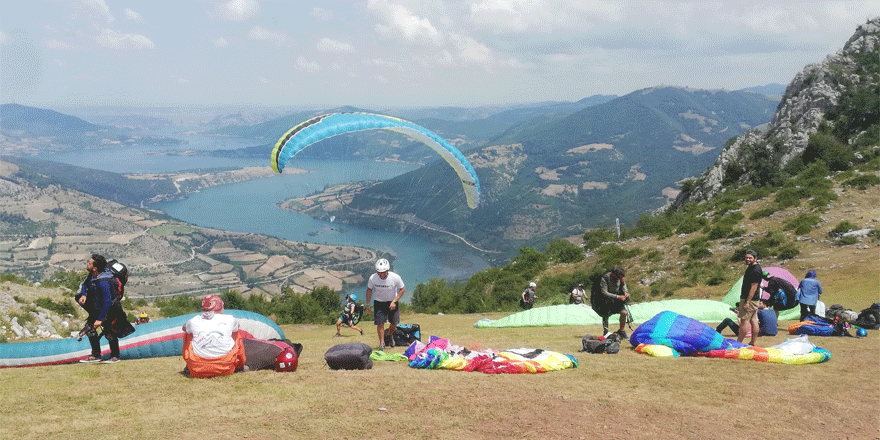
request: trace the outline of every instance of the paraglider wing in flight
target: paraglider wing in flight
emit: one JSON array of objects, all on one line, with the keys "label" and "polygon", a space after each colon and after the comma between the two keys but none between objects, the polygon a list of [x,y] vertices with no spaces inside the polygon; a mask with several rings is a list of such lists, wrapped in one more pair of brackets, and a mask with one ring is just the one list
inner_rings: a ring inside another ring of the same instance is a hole
[{"label": "paraglider wing in flight", "polygon": [[461,152],[440,136],[425,128],[411,122],[389,116],[365,113],[331,113],[310,119],[292,128],[279,139],[272,152],[271,161],[272,167],[277,173],[281,173],[289,160],[305,148],[319,141],[338,135],[357,131],[377,129],[386,129],[402,133],[427,145],[440,155],[456,172],[462,183],[468,206],[473,209],[478,205],[480,194],[479,180],[473,168]]}]

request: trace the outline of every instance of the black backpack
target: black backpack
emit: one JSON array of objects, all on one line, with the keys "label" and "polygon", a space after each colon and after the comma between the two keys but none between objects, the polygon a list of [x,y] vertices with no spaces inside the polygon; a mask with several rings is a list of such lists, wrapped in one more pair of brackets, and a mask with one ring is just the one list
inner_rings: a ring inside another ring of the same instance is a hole
[{"label": "black backpack", "polygon": [[600,354],[604,353],[609,354],[615,354],[620,351],[619,335],[613,334],[607,338],[600,340],[588,334],[582,338],[582,349],[578,351],[596,354]]},{"label": "black backpack", "polygon": [[869,307],[864,309],[859,313],[857,319],[852,323],[858,326],[867,329],[873,329],[875,330],[880,329],[880,303],[874,303]]},{"label": "black backpack", "polygon": [[124,286],[126,285],[128,278],[128,270],[126,265],[114,259],[107,262],[107,266],[110,270],[117,282],[111,284],[113,291],[115,301],[121,301],[124,295]]}]

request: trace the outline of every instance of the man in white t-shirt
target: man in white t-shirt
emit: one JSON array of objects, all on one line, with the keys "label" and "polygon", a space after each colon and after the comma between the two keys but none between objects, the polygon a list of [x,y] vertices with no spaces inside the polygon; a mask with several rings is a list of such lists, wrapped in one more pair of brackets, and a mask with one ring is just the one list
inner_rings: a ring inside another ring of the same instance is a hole
[{"label": "man in white t-shirt", "polygon": [[[224,306],[222,299],[215,295],[207,295],[202,302],[203,313],[190,319],[182,328],[190,340],[188,345],[185,340],[184,357],[187,362],[189,374],[193,377],[211,377],[217,375],[231,374],[235,371],[242,368],[244,364],[243,348],[238,341],[239,322],[234,316],[223,314]],[[190,356],[186,353],[189,349],[196,356]]]},{"label": "man in white t-shirt", "polygon": [[[371,313],[371,302],[375,293],[375,305],[374,322],[377,327],[377,332],[379,340],[378,350],[385,350],[384,340],[385,322],[389,322],[389,331],[393,334],[399,321],[399,313],[398,302],[405,292],[405,286],[400,276],[394,272],[390,272],[390,263],[384,258],[378,260],[375,265],[376,273],[369,278],[366,293],[366,312]],[[393,335],[390,346],[393,346]]]}]

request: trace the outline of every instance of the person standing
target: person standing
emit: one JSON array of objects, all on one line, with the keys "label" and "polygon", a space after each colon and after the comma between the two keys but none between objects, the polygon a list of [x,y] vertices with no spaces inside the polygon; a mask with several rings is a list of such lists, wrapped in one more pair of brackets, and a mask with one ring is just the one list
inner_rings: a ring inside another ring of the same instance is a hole
[{"label": "person standing", "polygon": [[239,323],[235,316],[224,314],[224,303],[218,295],[209,295],[203,298],[202,305],[203,313],[190,319],[181,327],[184,334],[183,357],[187,365],[187,372],[191,377],[204,378],[233,374],[235,371],[243,369],[246,361],[245,351],[239,333]]},{"label": "person standing", "polygon": [[585,291],[581,282],[572,290],[569,301],[569,304],[584,304]]},{"label": "person standing", "polygon": [[822,288],[821,284],[816,278],[816,270],[809,270],[803,280],[802,279],[797,290],[797,300],[800,304],[800,320],[803,321],[807,316],[816,312],[816,305],[822,292]]},{"label": "person standing", "polygon": [[750,345],[755,346],[760,332],[760,323],[756,312],[761,308],[760,293],[760,283],[762,279],[763,270],[757,261],[759,256],[755,250],[747,250],[744,259],[746,267],[742,282],[739,306],[737,313],[741,324],[737,338],[739,342],[743,342],[750,329],[751,333],[750,340]]},{"label": "person standing", "polygon": [[384,350],[385,322],[389,322],[389,330],[392,335],[390,345],[394,345],[393,334],[400,319],[398,303],[406,290],[402,278],[394,272],[390,271],[390,264],[386,258],[378,259],[375,265],[376,272],[369,277],[366,293],[366,312],[371,314],[372,308],[370,304],[375,292],[375,300],[373,304],[375,309],[374,322],[377,328],[377,333],[379,341],[378,350]]},{"label": "person standing", "polygon": [[625,326],[628,314],[626,308],[626,304],[630,297],[627,286],[624,280],[626,274],[623,268],[617,267],[601,276],[594,284],[593,289],[596,295],[591,295],[591,305],[594,311],[602,317],[603,330],[606,335],[609,331],[609,317],[614,314],[619,314],[619,329],[616,333],[622,338],[626,338]]},{"label": "person standing", "polygon": [[528,310],[532,308],[534,304],[534,300],[537,298],[536,291],[537,286],[535,282],[530,282],[527,288],[522,292],[521,297],[520,304],[523,309]]},{"label": "person standing", "polygon": [[[86,329],[91,348],[91,354],[80,362],[88,363],[95,362],[114,363],[119,361],[120,351],[118,338],[126,336],[133,331],[117,298],[120,286],[112,271],[107,266],[107,261],[102,255],[92,254],[86,266],[87,274],[85,280],[81,283],[79,292],[75,297],[77,303],[87,311]],[[110,348],[110,357],[105,360],[101,359],[100,340],[102,336],[106,337]],[[101,332],[96,331],[100,328]]]}]

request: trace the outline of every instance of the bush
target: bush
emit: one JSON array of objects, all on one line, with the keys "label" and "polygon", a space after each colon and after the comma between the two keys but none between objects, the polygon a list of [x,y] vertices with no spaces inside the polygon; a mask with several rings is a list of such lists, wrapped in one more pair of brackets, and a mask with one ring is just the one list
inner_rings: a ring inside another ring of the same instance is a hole
[{"label": "bush", "polygon": [[568,241],[560,238],[557,238],[547,244],[545,254],[554,261],[558,263],[573,263],[582,261],[584,258],[583,251],[579,247]]},{"label": "bush", "polygon": [[60,302],[56,302],[49,298],[39,298],[35,300],[36,306],[46,309],[58,314],[63,315],[69,314],[75,317],[78,317],[78,311],[79,307],[74,305],[72,300],[65,299]]},{"label": "bush", "polygon": [[837,234],[842,234],[856,229],[856,226],[848,221],[844,220],[839,223],[830,232]]},{"label": "bush", "polygon": [[752,213],[749,217],[750,220],[754,220],[771,216],[771,215],[780,210],[780,208],[776,206],[771,206],[771,207],[760,209]]},{"label": "bush", "polygon": [[849,179],[844,182],[844,185],[856,188],[860,190],[864,190],[871,186],[875,185],[880,184],[880,177],[874,174],[863,174],[856,177]]},{"label": "bush", "polygon": [[784,230],[790,230],[799,235],[803,235],[808,233],[814,229],[817,224],[821,222],[821,218],[815,215],[801,214],[784,224]]},{"label": "bush", "polygon": [[583,236],[584,245],[584,249],[589,250],[593,250],[599,248],[603,243],[616,241],[616,236],[614,232],[607,228],[598,228],[596,229],[586,231]]},{"label": "bush", "polygon": [[850,245],[858,243],[858,238],[857,238],[853,236],[844,236],[837,240],[836,244],[840,246]]}]

